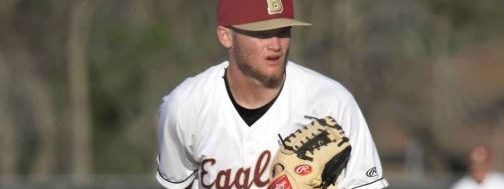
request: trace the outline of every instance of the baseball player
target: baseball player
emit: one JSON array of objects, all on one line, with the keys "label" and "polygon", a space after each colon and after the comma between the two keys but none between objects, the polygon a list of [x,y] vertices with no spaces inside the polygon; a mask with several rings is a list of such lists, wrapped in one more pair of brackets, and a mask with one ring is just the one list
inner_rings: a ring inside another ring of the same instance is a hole
[{"label": "baseball player", "polygon": [[[338,127],[338,132],[346,136],[335,135],[338,140],[345,139],[347,152],[344,168],[331,182],[333,187],[341,189],[377,189],[389,186],[382,173],[382,168],[376,148],[365,120],[353,96],[339,83],[314,71],[287,60],[292,27],[307,26],[311,24],[294,19],[292,0],[218,0],[217,11],[217,36],[220,43],[228,51],[228,60],[209,68],[205,71],[185,80],[168,95],[163,98],[159,111],[158,139],[159,149],[156,178],[163,187],[176,189],[189,188],[245,188],[266,188],[271,185],[272,168],[280,149],[291,149],[295,132],[309,125]],[[331,138],[315,137],[308,144],[318,143],[308,147],[296,157],[308,157],[322,150],[320,147]],[[313,169],[308,165],[296,166],[296,172],[301,175],[308,174]],[[311,129],[311,132],[321,136],[322,129]],[[282,185],[276,185],[272,188],[289,188]],[[287,167],[277,163],[282,169]]]},{"label": "baseball player", "polygon": [[472,147],[469,151],[466,158],[469,173],[455,182],[451,187],[451,189],[498,189],[504,187],[504,174],[493,170],[493,150],[487,145],[480,144]]}]

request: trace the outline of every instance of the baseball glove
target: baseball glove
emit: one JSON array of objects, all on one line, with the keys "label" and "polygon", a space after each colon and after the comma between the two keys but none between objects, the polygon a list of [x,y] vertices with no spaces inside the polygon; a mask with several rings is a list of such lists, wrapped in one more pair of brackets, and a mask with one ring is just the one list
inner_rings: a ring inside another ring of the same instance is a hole
[{"label": "baseball glove", "polygon": [[344,132],[339,124],[332,117],[328,116],[321,119],[310,117],[306,117],[314,120],[309,124],[291,134],[284,139],[280,138],[282,145],[276,155],[271,168],[270,179],[268,189],[308,189],[319,188],[324,189],[335,182],[339,175],[346,166],[350,156],[351,148],[348,138],[344,136]]}]

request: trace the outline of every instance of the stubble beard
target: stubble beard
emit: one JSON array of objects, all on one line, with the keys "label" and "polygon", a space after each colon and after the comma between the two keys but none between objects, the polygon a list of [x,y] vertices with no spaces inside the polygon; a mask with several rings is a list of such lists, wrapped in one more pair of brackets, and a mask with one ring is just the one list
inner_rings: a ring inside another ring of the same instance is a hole
[{"label": "stubble beard", "polygon": [[276,88],[282,85],[284,79],[287,62],[287,58],[290,50],[287,50],[285,56],[283,56],[284,60],[283,66],[280,74],[269,74],[263,73],[257,69],[252,66],[253,63],[248,62],[247,58],[248,54],[241,49],[237,44],[232,50],[234,58],[236,62],[235,62],[241,72],[245,75],[253,78],[261,82],[262,85],[267,88]]}]

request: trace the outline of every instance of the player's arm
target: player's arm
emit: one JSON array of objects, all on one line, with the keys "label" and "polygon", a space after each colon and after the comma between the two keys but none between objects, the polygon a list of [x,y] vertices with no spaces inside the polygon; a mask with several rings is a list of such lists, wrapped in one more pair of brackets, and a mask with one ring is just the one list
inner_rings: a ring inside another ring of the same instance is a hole
[{"label": "player's arm", "polygon": [[171,95],[164,98],[159,110],[158,135],[158,157],[157,159],[158,167],[156,175],[157,181],[166,188],[173,189],[182,189],[190,187],[197,175],[197,163],[193,160],[188,146],[190,146],[190,140],[185,137],[185,131],[181,127],[181,123],[180,118],[176,109],[177,104]]},{"label": "player's arm", "polygon": [[352,96],[350,96],[346,104],[337,113],[337,120],[340,121],[342,126],[350,141],[352,148],[350,159],[345,170],[342,174],[342,178],[337,183],[338,188],[353,188],[357,189],[378,188],[384,188],[388,186],[388,183],[384,177],[380,159],[376,147],[366,122],[356,102]]}]

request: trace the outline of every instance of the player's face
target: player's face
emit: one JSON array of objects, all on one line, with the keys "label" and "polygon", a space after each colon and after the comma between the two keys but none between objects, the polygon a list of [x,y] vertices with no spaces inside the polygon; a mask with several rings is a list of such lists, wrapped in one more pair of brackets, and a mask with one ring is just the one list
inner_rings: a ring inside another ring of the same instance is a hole
[{"label": "player's face", "polygon": [[283,28],[265,31],[255,32],[233,29],[233,35],[232,46],[230,50],[230,59],[235,62],[242,73],[259,81],[266,87],[274,87],[280,85],[283,80],[289,47],[291,32],[290,26]]}]

